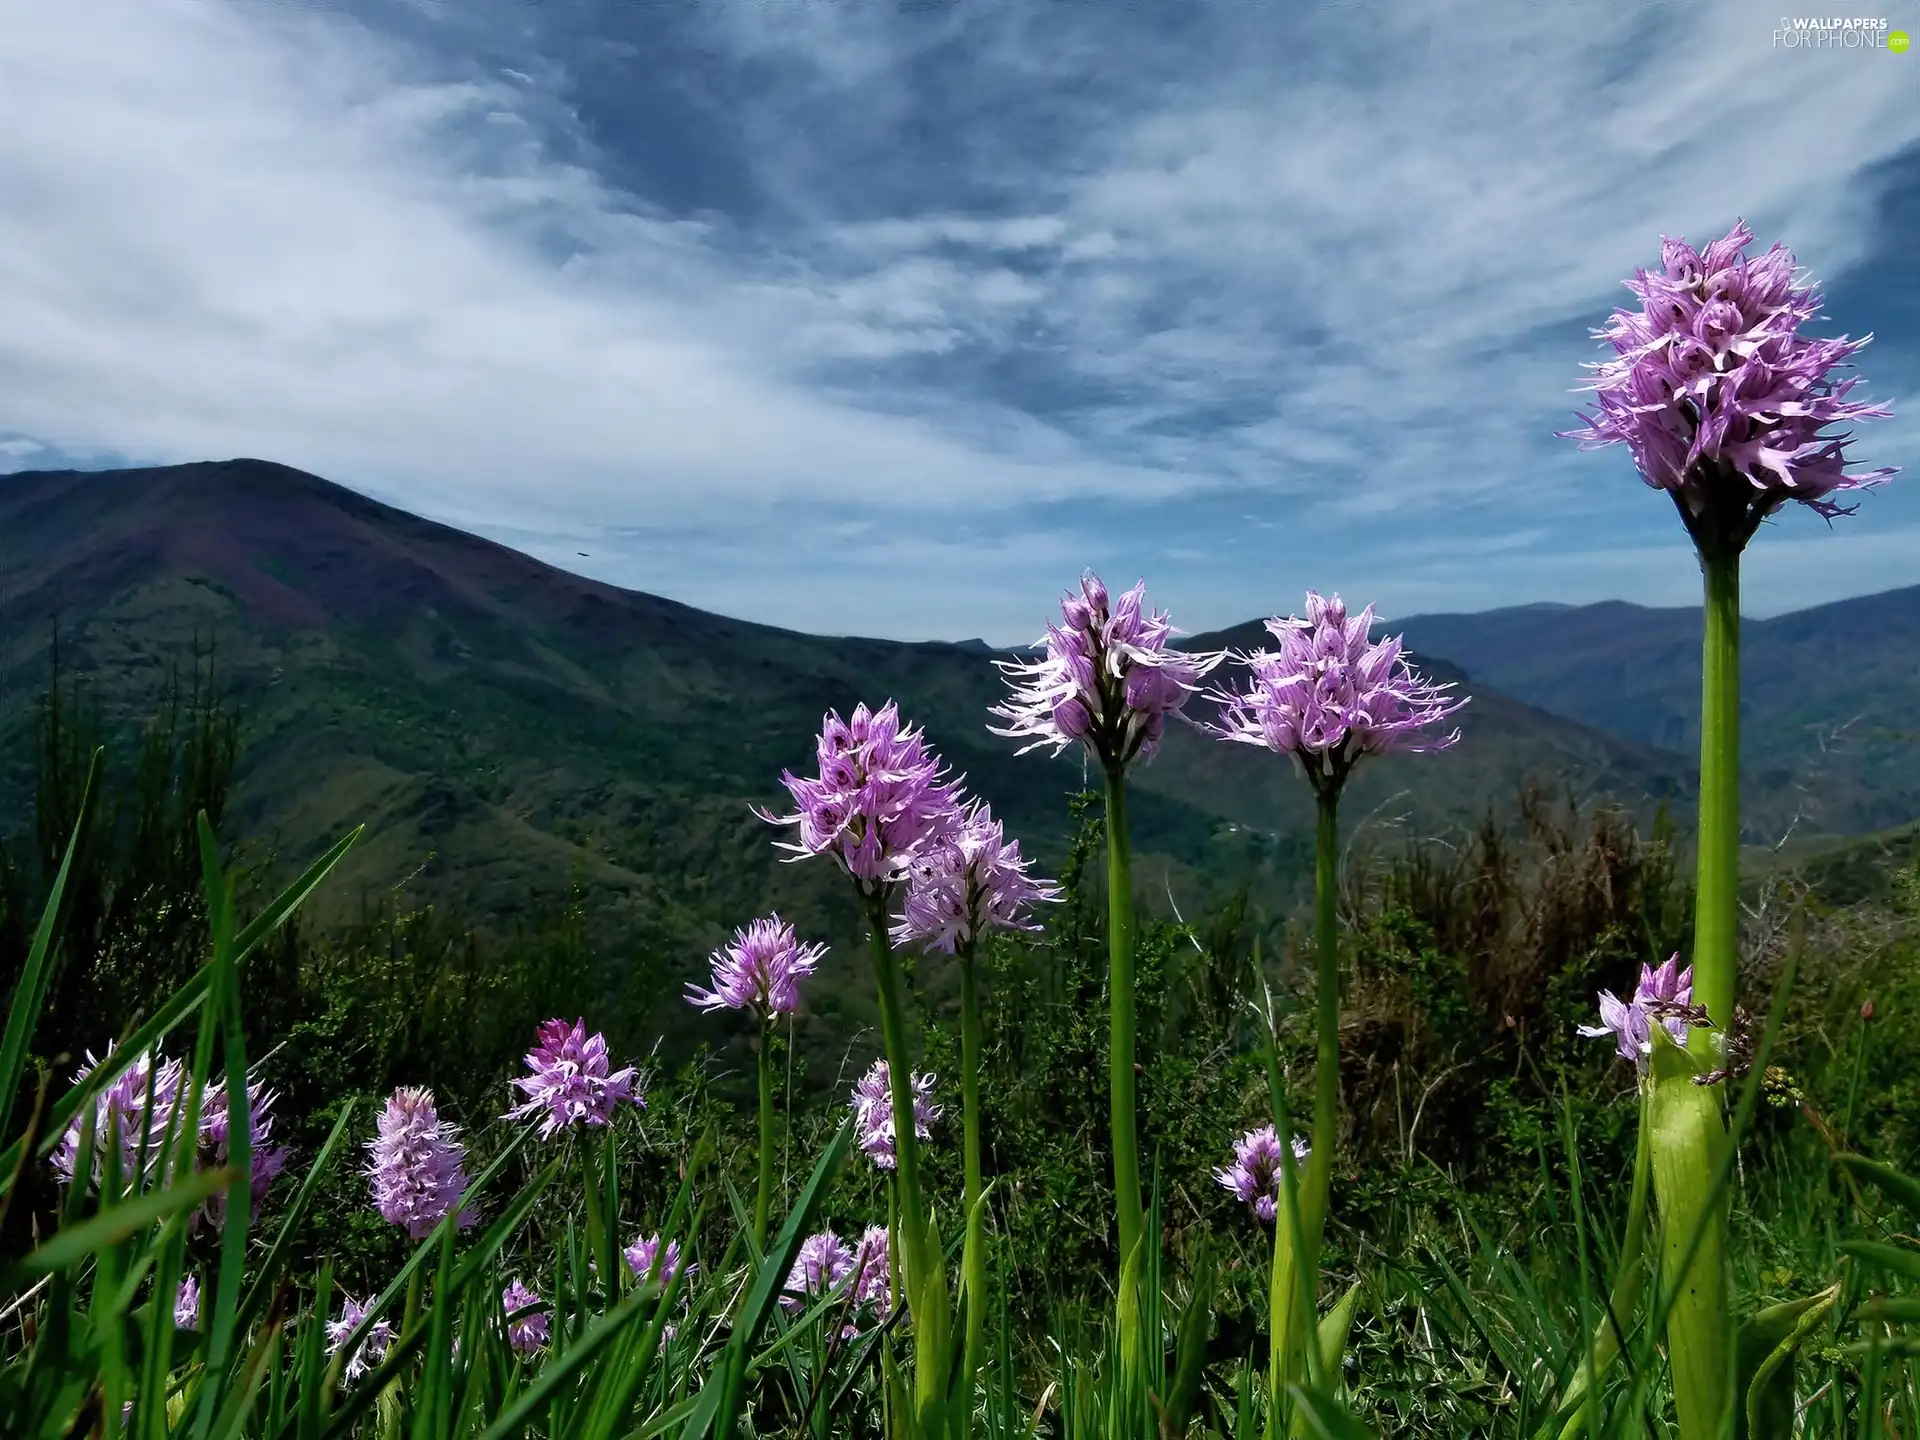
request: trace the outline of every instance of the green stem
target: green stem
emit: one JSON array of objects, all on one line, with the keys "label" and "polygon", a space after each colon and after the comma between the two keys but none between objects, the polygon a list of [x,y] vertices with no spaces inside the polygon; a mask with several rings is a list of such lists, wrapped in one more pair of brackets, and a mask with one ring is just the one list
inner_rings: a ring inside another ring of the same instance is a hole
[{"label": "green stem", "polygon": [[[1275,1258],[1271,1289],[1273,1335],[1270,1356],[1270,1381],[1277,1391],[1302,1379],[1316,1320],[1319,1259],[1328,1207],[1340,1109],[1339,1039],[1340,1001],[1338,914],[1338,783],[1329,783],[1317,796],[1315,897],[1316,991],[1316,1049],[1311,1151],[1299,1185],[1297,1219],[1283,1199],[1276,1223]],[[1282,1132],[1279,1143],[1290,1147],[1293,1136]]]},{"label": "green stem", "polygon": [[[1727,1197],[1710,1195],[1728,1141],[1719,1088],[1694,1085],[1695,1070],[1722,1066],[1712,1029],[1695,1026],[1689,1036],[1690,1062],[1655,1034],[1651,1107],[1653,1188],[1660,1215],[1664,1288],[1671,1297],[1666,1330],[1680,1440],[1718,1440],[1731,1411]],[[1718,1031],[1732,1023],[1738,966],[1739,800],[1739,550],[1718,544],[1701,550],[1704,587],[1700,781],[1692,995]]]},{"label": "green stem", "polygon": [[888,917],[884,903],[876,898],[869,903],[870,953],[880,1007],[883,1042],[887,1058],[894,1120],[896,1173],[900,1202],[900,1246],[904,1286],[914,1322],[914,1433],[925,1440],[943,1435],[949,1317],[944,1270],[921,1185],[902,983],[888,936]]},{"label": "green stem", "polygon": [[962,1263],[966,1299],[963,1359],[966,1383],[963,1412],[956,1418],[962,1440],[971,1434],[973,1414],[972,1395],[983,1365],[986,1280],[981,1132],[980,1075],[982,1064],[982,1033],[974,947],[971,938],[960,950],[962,1002],[962,1057],[965,1226]]},{"label": "green stem", "polygon": [[1135,1045],[1135,920],[1131,879],[1130,837],[1127,818],[1124,769],[1110,765],[1106,771],[1105,809],[1108,868],[1110,1029],[1110,1116],[1117,1226],[1122,1271],[1144,1228],[1136,1124]]},{"label": "green stem", "polygon": [[1316,1267],[1327,1210],[1334,1150],[1336,1146],[1341,1096],[1339,1067],[1340,983],[1337,909],[1338,895],[1338,790],[1332,786],[1318,797],[1315,888],[1316,990],[1316,1052],[1313,1130],[1301,1213],[1309,1267]]},{"label": "green stem", "polygon": [[[1738,887],[1740,840],[1739,764],[1740,758],[1739,555],[1701,558],[1705,590],[1696,914],[1693,956],[1693,998],[1705,1007],[1715,1028],[1730,1023],[1734,1001],[1738,958]],[[1696,1028],[1690,1045],[1697,1058],[1712,1061],[1711,1035]]]},{"label": "green stem", "polygon": [[773,1186],[775,1136],[774,1089],[771,1056],[772,1024],[769,1019],[762,1023],[758,1059],[759,1150],[758,1183],[754,1214],[753,1234],[755,1249],[762,1253],[765,1249]]},{"label": "green stem", "polygon": [[1679,1440],[1721,1440],[1732,1417],[1732,1365],[1734,1350],[1730,1273],[1726,1242],[1729,1199],[1717,1185],[1730,1139],[1722,1115],[1721,1087],[1695,1085],[1696,1063],[1657,1027],[1653,1030],[1652,1089],[1649,1111],[1653,1191],[1660,1215],[1662,1290],[1668,1305],[1665,1328]]}]

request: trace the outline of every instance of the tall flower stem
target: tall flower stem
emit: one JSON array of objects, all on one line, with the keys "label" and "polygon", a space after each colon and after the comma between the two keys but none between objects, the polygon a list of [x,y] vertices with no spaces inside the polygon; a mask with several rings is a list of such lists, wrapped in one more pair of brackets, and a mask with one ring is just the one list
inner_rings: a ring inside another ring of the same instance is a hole
[{"label": "tall flower stem", "polygon": [[897,961],[888,939],[888,916],[884,900],[869,901],[870,953],[878,996],[894,1118],[896,1172],[900,1202],[901,1257],[907,1300],[914,1324],[914,1434],[927,1440],[944,1435],[945,1372],[950,1324],[943,1259],[936,1242],[921,1183],[902,985]]},{"label": "tall flower stem", "polygon": [[1106,766],[1105,797],[1109,924],[1110,1052],[1110,1106],[1116,1214],[1122,1272],[1144,1229],[1136,1124],[1135,1048],[1135,919],[1131,877],[1131,856],[1124,772],[1119,765]]},{"label": "tall flower stem", "polygon": [[[1738,878],[1740,831],[1739,770],[1740,749],[1739,554],[1701,557],[1705,591],[1700,781],[1693,997],[1705,1006],[1715,1028],[1728,1025],[1734,1002],[1738,947]],[[1712,1060],[1711,1033],[1695,1028],[1690,1045],[1698,1058]]]},{"label": "tall flower stem", "polygon": [[[1718,1066],[1713,1030],[1696,1026],[1689,1035],[1690,1063],[1655,1036],[1651,1107],[1653,1187],[1661,1215],[1663,1284],[1674,1298],[1666,1327],[1681,1440],[1718,1440],[1730,1407],[1731,1291],[1727,1257],[1728,1198],[1712,1194],[1727,1140],[1720,1089],[1693,1084],[1696,1070]],[[1715,1031],[1731,1023],[1738,963],[1739,765],[1739,550],[1733,546],[1701,547],[1704,603],[1701,759],[1693,977],[1693,999],[1704,1006]],[[1688,1264],[1687,1254],[1696,1231],[1701,1239]]]},{"label": "tall flower stem", "polygon": [[959,950],[961,982],[964,1191],[965,1224],[962,1265],[967,1300],[963,1354],[965,1382],[964,1409],[958,1420],[958,1433],[963,1439],[972,1432],[972,1389],[979,1377],[983,1358],[986,1285],[981,1127],[980,1076],[983,1049],[974,942],[970,939]]},{"label": "tall flower stem", "polygon": [[[1318,793],[1315,873],[1316,1051],[1311,1151],[1299,1187],[1297,1224],[1292,1224],[1284,1202],[1276,1224],[1276,1255],[1272,1282],[1274,1371],[1281,1383],[1296,1383],[1302,1378],[1307,1340],[1316,1321],[1313,1306],[1304,1302],[1306,1295],[1317,1295],[1319,1257],[1327,1214],[1340,1108],[1339,1046],[1340,990],[1338,935],[1338,787],[1330,783]],[[1293,1234],[1299,1235],[1297,1255]]]},{"label": "tall flower stem", "polygon": [[1337,908],[1338,894],[1338,789],[1331,787],[1318,797],[1317,814],[1315,896],[1316,982],[1316,1055],[1313,1127],[1302,1208],[1302,1219],[1309,1264],[1316,1265],[1327,1211],[1340,1105],[1339,1047],[1340,991]]},{"label": "tall flower stem", "polygon": [[755,1249],[764,1252],[772,1199],[775,1139],[774,1091],[771,1049],[773,1026],[769,1017],[762,1022],[758,1058],[759,1164],[753,1230]]}]

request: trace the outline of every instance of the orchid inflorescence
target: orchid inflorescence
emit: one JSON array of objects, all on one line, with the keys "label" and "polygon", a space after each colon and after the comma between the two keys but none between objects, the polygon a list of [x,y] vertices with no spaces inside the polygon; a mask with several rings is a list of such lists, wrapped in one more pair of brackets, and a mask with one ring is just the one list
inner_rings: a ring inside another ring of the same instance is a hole
[{"label": "orchid inflorescence", "polygon": [[[102,1175],[101,1155],[112,1130],[118,1133],[122,1175],[142,1173],[148,1181],[166,1172],[169,1146],[178,1143],[177,1128],[185,1119],[187,1073],[182,1061],[141,1051],[91,1103],[94,1182]],[[251,1078],[246,1085],[250,1150],[249,1187],[255,1211],[292,1156],[292,1148],[271,1143],[274,1121],[271,1111],[277,1093]],[[227,1164],[230,1158],[227,1082],[216,1078],[202,1091],[192,1169],[213,1168]],[[85,1114],[73,1118],[49,1158],[62,1182],[73,1183],[86,1119]],[[227,1196],[222,1190],[207,1199],[201,1211],[217,1224],[223,1215]],[[72,1076],[78,1085],[103,1061],[90,1053]]]},{"label": "orchid inflorescence", "polygon": [[869,1225],[853,1245],[841,1239],[831,1228],[809,1235],[802,1243],[784,1284],[780,1304],[791,1313],[799,1313],[808,1300],[839,1294],[854,1315],[841,1329],[841,1338],[850,1340],[859,1332],[861,1320],[883,1324],[892,1312],[893,1273],[889,1232],[885,1225]]},{"label": "orchid inflorescence", "polygon": [[1199,679],[1222,660],[1221,654],[1194,654],[1171,648],[1167,642],[1177,633],[1165,613],[1146,610],[1144,580],[1113,601],[1099,577],[1089,570],[1082,578],[1078,592],[1063,599],[1061,624],[1050,623],[1036,645],[1044,648],[1044,657],[1034,661],[995,661],[1015,685],[1007,703],[990,712],[1010,722],[992,733],[1030,741],[1021,752],[1048,745],[1058,754],[1075,744],[1084,744],[1106,767],[1121,768],[1136,760],[1150,760],[1163,741],[1167,717],[1180,713],[1197,688]]},{"label": "orchid inflorescence", "polygon": [[818,776],[804,778],[785,770],[780,778],[797,806],[795,814],[779,817],[756,807],[755,814],[770,823],[796,827],[799,840],[780,844],[798,859],[828,854],[871,895],[879,895],[904,878],[914,858],[929,844],[945,837],[958,823],[959,781],[951,781],[919,730],[901,724],[897,707],[890,702],[875,712],[860,704],[845,721],[835,711],[828,714],[817,742]]},{"label": "orchid inflorescence", "polygon": [[1272,618],[1264,626],[1278,643],[1278,650],[1257,649],[1241,657],[1250,677],[1244,690],[1228,686],[1207,693],[1223,707],[1219,722],[1201,727],[1216,738],[1257,746],[1295,758],[1318,790],[1337,789],[1362,755],[1445,749],[1458,742],[1459,730],[1437,735],[1432,728],[1457,713],[1469,701],[1451,698],[1452,684],[1428,681],[1414,671],[1397,636],[1371,640],[1374,616],[1371,605],[1351,617],[1337,594],[1330,598],[1308,591],[1305,617]]},{"label": "orchid inflorescence", "polygon": [[1829,425],[1890,415],[1888,407],[1847,399],[1860,380],[1831,377],[1873,337],[1814,339],[1798,332],[1821,312],[1822,298],[1814,284],[1797,284],[1795,257],[1779,243],[1758,257],[1744,255],[1755,236],[1742,221],[1700,252],[1678,239],[1663,239],[1661,268],[1638,271],[1625,285],[1642,302],[1638,310],[1619,309],[1595,336],[1612,346],[1614,358],[1593,364],[1596,405],[1584,428],[1564,433],[1590,449],[1624,443],[1647,485],[1671,493],[1687,527],[1703,550],[1741,550],[1761,521],[1788,502],[1798,502],[1828,517],[1848,511],[1828,497],[1877,483],[1896,472],[1887,468],[1849,474],[1846,448],[1851,436],[1826,433]]},{"label": "orchid inflorescence", "polygon": [[376,1207],[384,1219],[405,1229],[411,1239],[422,1239],[450,1214],[457,1212],[456,1226],[472,1226],[479,1215],[465,1200],[469,1181],[464,1169],[465,1147],[456,1139],[457,1129],[439,1118],[431,1090],[403,1087],[392,1093],[379,1119],[376,1137],[367,1146],[370,1156],[369,1171]]},{"label": "orchid inflorescence", "polygon": [[544,1302],[537,1292],[516,1279],[509,1282],[501,1294],[502,1311],[507,1318],[507,1334],[512,1349],[519,1355],[529,1355],[549,1342],[552,1315],[544,1307]]},{"label": "orchid inflorescence", "polygon": [[1690,1027],[1707,1023],[1692,999],[1692,967],[1681,968],[1677,952],[1658,968],[1642,965],[1640,978],[1632,997],[1624,1002],[1609,991],[1599,992],[1600,1023],[1595,1026],[1580,1026],[1577,1033],[1589,1037],[1613,1037],[1620,1057],[1634,1061],[1643,1071],[1649,1065],[1653,1050],[1652,1032],[1656,1025],[1665,1030],[1675,1045],[1685,1047]]},{"label": "orchid inflorescence", "polygon": [[511,1082],[527,1096],[523,1103],[509,1110],[503,1118],[515,1120],[543,1115],[540,1138],[549,1139],[557,1130],[577,1125],[606,1126],[621,1101],[645,1107],[644,1095],[636,1087],[636,1071],[632,1066],[611,1072],[604,1034],[586,1035],[583,1019],[568,1025],[563,1019],[551,1019],[538,1026],[536,1047],[524,1057],[529,1073]]},{"label": "orchid inflorescence", "polygon": [[1018,840],[1006,841],[1001,824],[984,804],[974,800],[965,807],[957,827],[926,847],[913,861],[905,902],[891,932],[895,943],[921,943],[931,952],[952,953],[990,929],[1036,931],[1041,928],[1028,913],[1035,904],[1058,902],[1063,896],[1058,887],[1032,878],[1028,873],[1032,862],[1022,858]]},{"label": "orchid inflorescence", "polygon": [[[343,1377],[350,1382],[380,1364],[397,1335],[394,1328],[385,1318],[374,1321],[345,1360]],[[341,1314],[326,1325],[329,1355],[338,1355],[365,1318],[367,1307],[343,1292]]]},{"label": "orchid inflorescence", "polygon": [[[1247,1131],[1235,1144],[1232,1164],[1214,1171],[1216,1182],[1232,1192],[1238,1200],[1251,1206],[1259,1220],[1270,1222],[1277,1216],[1283,1178],[1284,1158],[1276,1127],[1268,1125]],[[1290,1143],[1296,1169],[1305,1165],[1310,1155],[1310,1143],[1305,1137],[1295,1136]]]},{"label": "orchid inflorescence", "polygon": [[799,1004],[799,981],[812,975],[827,948],[822,944],[801,945],[792,926],[773,914],[738,929],[731,943],[711,956],[712,984],[710,990],[689,984],[685,999],[705,1011],[726,1008],[757,1011],[763,1018],[794,1013]]},{"label": "orchid inflorescence", "polygon": [[[896,1168],[896,1138],[888,1062],[883,1058],[876,1060],[855,1085],[849,1102],[855,1116],[856,1140],[862,1150],[884,1171]],[[931,1073],[912,1072],[910,1077],[915,1134],[920,1139],[930,1138],[932,1122],[940,1118],[943,1110],[931,1100],[936,1077]]]}]

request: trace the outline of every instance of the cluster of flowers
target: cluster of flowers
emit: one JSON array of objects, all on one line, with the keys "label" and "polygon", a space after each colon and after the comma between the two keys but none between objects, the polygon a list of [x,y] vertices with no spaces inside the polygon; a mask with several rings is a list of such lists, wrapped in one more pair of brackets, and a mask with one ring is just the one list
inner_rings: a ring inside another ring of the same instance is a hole
[{"label": "cluster of flowers", "polygon": [[837,1295],[848,1308],[851,1316],[842,1326],[841,1339],[852,1339],[860,1330],[859,1321],[884,1324],[892,1314],[895,1290],[889,1232],[885,1225],[868,1226],[854,1245],[847,1244],[830,1227],[805,1238],[786,1280],[780,1304],[791,1313],[800,1313],[808,1299]]},{"label": "cluster of flowers", "polygon": [[[378,1120],[366,1170],[376,1211],[416,1241],[424,1238],[450,1216],[456,1226],[471,1226],[480,1216],[467,1194],[466,1152],[455,1127],[439,1117],[431,1090],[403,1087],[393,1092]],[[567,1128],[607,1126],[621,1104],[646,1105],[636,1068],[612,1069],[604,1034],[586,1032],[583,1020],[551,1019],[538,1026],[535,1046],[525,1057],[527,1073],[511,1081],[524,1098],[500,1118],[537,1121],[541,1140]],[[517,1354],[530,1355],[549,1342],[552,1318],[539,1292],[515,1278],[502,1289],[501,1305],[508,1341]],[[378,1365],[395,1337],[391,1326],[383,1318],[368,1326],[343,1363],[349,1381]],[[344,1295],[341,1314],[327,1326],[330,1352],[337,1354],[349,1345],[367,1313],[364,1304]],[[661,1249],[659,1235],[637,1238],[622,1254],[635,1279],[645,1279]],[[663,1283],[681,1268],[679,1246],[669,1242],[659,1278]]]},{"label": "cluster of flowers", "polygon": [[1600,1025],[1577,1027],[1581,1036],[1614,1038],[1619,1055],[1646,1070],[1652,1057],[1652,1031],[1656,1025],[1665,1029],[1675,1045],[1685,1047],[1691,1026],[1707,1022],[1692,1000],[1692,966],[1681,969],[1677,952],[1658,968],[1642,966],[1639,982],[1631,999],[1623,1002],[1610,991],[1599,992]]},{"label": "cluster of flowers", "polygon": [[[1277,1214],[1283,1180],[1284,1158],[1276,1127],[1268,1125],[1247,1132],[1236,1142],[1232,1164],[1214,1171],[1215,1180],[1243,1203],[1250,1205],[1261,1222],[1273,1222]],[[1309,1141],[1296,1135],[1290,1143],[1296,1174],[1310,1158]]]},{"label": "cluster of flowers", "polygon": [[1824,433],[1830,424],[1889,415],[1886,407],[1846,399],[1858,378],[1835,382],[1829,376],[1872,339],[1816,339],[1797,332],[1820,312],[1821,296],[1812,284],[1797,284],[1795,257],[1780,244],[1753,258],[1743,253],[1755,236],[1739,221],[1727,235],[1698,252],[1681,240],[1663,240],[1661,269],[1639,271],[1626,284],[1642,306],[1617,310],[1596,337],[1609,343],[1615,357],[1594,365],[1596,406],[1583,429],[1565,433],[1588,449],[1624,443],[1647,485],[1672,493],[1696,539],[1718,506],[1733,506],[1734,539],[1743,544],[1759,521],[1791,500],[1827,515],[1845,513],[1828,496],[1875,483],[1894,473],[1890,468],[1849,475],[1845,450],[1849,437]]},{"label": "cluster of flowers", "polygon": [[[95,1098],[90,1108],[93,1152],[92,1179],[97,1185],[103,1174],[102,1152],[112,1133],[118,1135],[122,1175],[152,1183],[170,1174],[168,1163],[179,1142],[178,1128],[185,1122],[187,1072],[182,1062],[143,1051]],[[274,1092],[256,1080],[247,1083],[251,1194],[255,1209],[290,1159],[291,1148],[272,1143]],[[214,1168],[228,1163],[230,1122],[226,1081],[216,1078],[203,1089],[191,1170]],[[74,1183],[88,1113],[75,1116],[52,1153],[50,1161],[63,1183]],[[216,1224],[224,1216],[225,1192],[208,1199],[202,1211]],[[72,1078],[77,1085],[103,1061],[90,1052]]]}]

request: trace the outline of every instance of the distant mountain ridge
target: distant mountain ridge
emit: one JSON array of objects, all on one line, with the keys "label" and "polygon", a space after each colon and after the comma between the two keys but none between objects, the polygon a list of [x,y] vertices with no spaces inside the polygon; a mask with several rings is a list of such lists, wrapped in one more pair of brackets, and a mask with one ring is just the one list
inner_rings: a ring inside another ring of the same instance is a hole
[{"label": "distant mountain ridge", "polygon": [[[772,908],[837,944],[856,943],[859,917],[826,866],[781,866],[750,804],[784,807],[780,769],[806,767],[822,712],[893,698],[1048,868],[1059,864],[1068,836],[1067,797],[1084,783],[1079,757],[1022,756],[985,726],[1005,687],[990,646],[811,636],[732,619],[588,579],[285,466],[240,460],[109,472],[39,471],[0,476],[0,724],[18,738],[46,676],[50,620],[59,617],[64,656],[117,714],[136,715],[195,637],[218,639],[220,669],[249,723],[232,829],[273,839],[289,864],[308,857],[354,822],[370,826],[331,903],[347,907],[412,875],[414,888],[498,917],[577,880],[666,987],[688,978],[732,926]],[[1357,777],[1346,811],[1369,837],[1449,830],[1510,799],[1524,775],[1647,810],[1664,797],[1685,817],[1695,763],[1690,755],[1605,723],[1605,686],[1581,688],[1577,656],[1537,654],[1581,633],[1619,637],[1580,608],[1529,607],[1523,618],[1416,616],[1401,627],[1434,670],[1474,694],[1455,751],[1379,761]],[[1147,901],[1197,906],[1243,880],[1271,908],[1297,901],[1310,874],[1311,799],[1286,762],[1174,727],[1159,758],[1135,772],[1136,847]],[[13,825],[30,780],[15,742],[0,777],[0,824]],[[1638,676],[1645,648],[1593,642],[1593,664]],[[1828,809],[1830,829],[1869,829],[1871,790]],[[1252,623],[1182,642],[1198,649],[1259,642]],[[1824,714],[1818,668],[1800,676],[1801,711]],[[1763,786],[1749,803],[1761,832],[1785,814]],[[1036,634],[1054,596],[1036,596]],[[1757,724],[1749,741],[1775,745]]]},{"label": "distant mountain ridge", "polygon": [[[1761,619],[1742,619],[1743,754],[1752,806],[1773,825],[1781,824],[1782,792],[1792,792],[1806,827],[1841,834],[1874,831],[1906,823],[1920,810],[1920,585]],[[1630,740],[1690,754],[1697,752],[1702,620],[1699,608],[1653,608],[1612,601],[1565,608],[1517,607],[1474,614],[1415,615],[1389,624],[1412,648],[1449,657],[1477,680],[1542,708]]]}]

